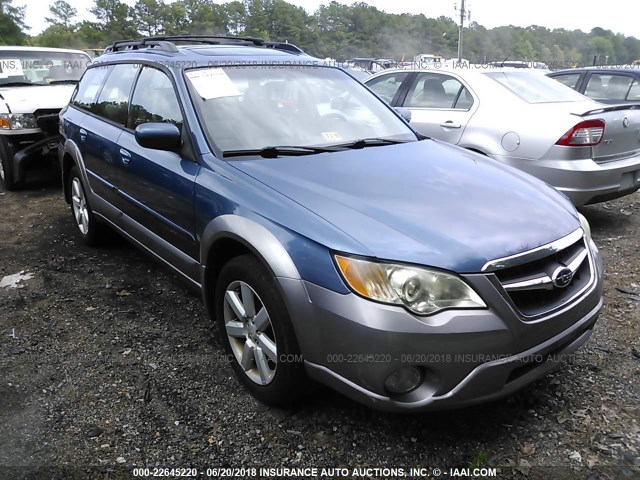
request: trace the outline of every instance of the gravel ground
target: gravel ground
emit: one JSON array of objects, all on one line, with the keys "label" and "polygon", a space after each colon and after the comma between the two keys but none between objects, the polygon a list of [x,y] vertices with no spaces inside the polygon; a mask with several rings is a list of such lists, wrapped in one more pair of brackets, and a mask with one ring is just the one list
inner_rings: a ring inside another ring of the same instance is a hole
[{"label": "gravel ground", "polygon": [[[408,477],[410,467],[441,468],[444,478],[464,478],[448,468],[497,467],[497,478],[605,478],[609,479],[640,478],[640,248],[640,194],[584,209],[606,263],[605,306],[590,342],[559,369],[519,393],[502,401],[462,410],[416,415],[385,414],[368,409],[322,388],[305,404],[291,411],[269,408],[252,399],[233,377],[197,294],[189,290],[174,274],[116,236],[110,246],[93,250],[78,242],[68,209],[56,184],[40,184],[18,192],[0,192],[0,277],[23,272],[22,288],[0,288],[0,467],[0,478],[132,478],[131,467],[197,468],[204,479],[208,467],[345,467],[353,478],[353,467],[402,468]],[[392,477],[393,471],[360,471],[368,478]]]}]

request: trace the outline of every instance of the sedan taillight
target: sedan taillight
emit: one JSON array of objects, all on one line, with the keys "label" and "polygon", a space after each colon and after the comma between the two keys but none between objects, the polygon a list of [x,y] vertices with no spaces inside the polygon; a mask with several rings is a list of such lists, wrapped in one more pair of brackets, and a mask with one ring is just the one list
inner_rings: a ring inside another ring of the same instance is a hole
[{"label": "sedan taillight", "polygon": [[605,121],[598,119],[594,120],[587,120],[579,123],[573,127],[556,142],[556,145],[569,146],[590,146],[599,144],[603,138],[605,126]]}]

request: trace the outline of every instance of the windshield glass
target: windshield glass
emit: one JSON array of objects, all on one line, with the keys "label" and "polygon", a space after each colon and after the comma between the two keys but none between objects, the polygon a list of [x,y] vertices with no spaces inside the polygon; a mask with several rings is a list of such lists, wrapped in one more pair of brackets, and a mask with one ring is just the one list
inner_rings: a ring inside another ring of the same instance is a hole
[{"label": "windshield glass", "polygon": [[38,85],[76,81],[81,77],[90,60],[87,55],[68,52],[60,52],[41,50],[30,51],[16,50],[1,50],[0,55],[0,86],[7,84],[21,83]]},{"label": "windshield glass", "polygon": [[416,141],[416,136],[405,124],[364,86],[337,68],[264,65],[250,65],[189,70],[185,73],[191,84],[191,93],[204,126],[212,142],[222,151],[259,150],[269,146],[318,146],[337,145],[372,138],[402,141]]},{"label": "windshield glass", "polygon": [[517,95],[529,103],[579,102],[587,100],[583,95],[557,81],[550,78],[539,72],[516,70],[517,71],[499,72],[489,72],[485,74],[492,78]]}]

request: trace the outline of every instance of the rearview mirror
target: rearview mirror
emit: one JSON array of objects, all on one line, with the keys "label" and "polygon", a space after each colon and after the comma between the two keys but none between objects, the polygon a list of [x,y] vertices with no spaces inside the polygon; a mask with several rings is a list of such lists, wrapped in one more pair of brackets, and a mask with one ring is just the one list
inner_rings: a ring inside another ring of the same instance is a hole
[{"label": "rearview mirror", "polygon": [[181,133],[176,125],[169,123],[145,123],[136,127],[134,134],[136,140],[139,145],[146,148],[161,150],[173,151],[180,147],[182,142]]},{"label": "rearview mirror", "polygon": [[400,116],[406,121],[409,123],[411,121],[412,115],[410,110],[406,108],[402,107],[395,107],[395,109]]}]

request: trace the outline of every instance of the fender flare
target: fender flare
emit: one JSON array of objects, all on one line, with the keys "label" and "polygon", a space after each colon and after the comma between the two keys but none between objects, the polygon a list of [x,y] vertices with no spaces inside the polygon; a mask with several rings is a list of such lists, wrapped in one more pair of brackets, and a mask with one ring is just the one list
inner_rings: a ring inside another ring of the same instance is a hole
[{"label": "fender flare", "polygon": [[64,144],[62,153],[60,155],[60,166],[62,175],[63,191],[64,196],[68,203],[70,203],[70,199],[68,189],[64,161],[65,156],[69,155],[79,170],[79,173],[84,183],[89,190],[91,190],[91,188],[86,171],[84,160],[81,152],[77,144],[72,139],[67,139]]},{"label": "fender flare", "polygon": [[224,238],[232,239],[242,244],[258,256],[273,273],[275,277],[281,277],[299,280],[301,277],[294,263],[285,248],[275,235],[264,226],[256,221],[246,217],[234,214],[225,214],[217,217],[209,223],[202,234],[200,243],[201,253],[200,257],[204,276],[204,268],[211,263],[211,256],[216,254],[211,247],[217,241]]}]

